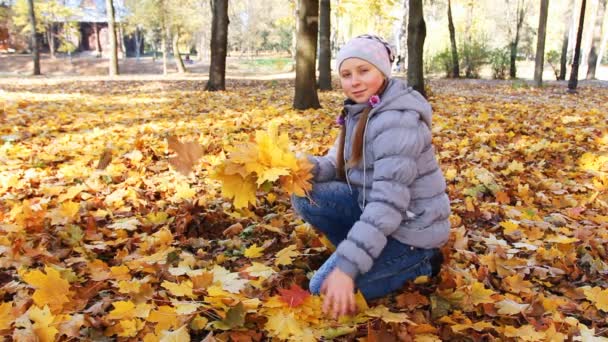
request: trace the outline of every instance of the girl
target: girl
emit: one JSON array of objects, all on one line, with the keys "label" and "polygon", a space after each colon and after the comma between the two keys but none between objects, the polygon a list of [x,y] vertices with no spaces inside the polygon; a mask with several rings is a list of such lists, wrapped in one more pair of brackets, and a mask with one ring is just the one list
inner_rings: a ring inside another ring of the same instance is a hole
[{"label": "girl", "polygon": [[343,91],[347,98],[338,120],[342,130],[334,145],[325,156],[308,158],[314,163],[314,183],[310,201],[302,197],[292,197],[293,207],[303,219],[325,234],[337,249],[312,277],[309,287],[312,293],[325,295],[323,310],[331,313],[334,317],[355,312],[354,292],[356,286],[368,300],[383,296],[402,287],[406,281],[422,275],[436,275],[443,260],[439,248],[448,240],[450,206],[444,177],[435,158],[431,137],[431,106],[421,95],[390,75],[393,58],[389,44],[377,36],[363,35],[350,40],[338,53],[336,63]]}]

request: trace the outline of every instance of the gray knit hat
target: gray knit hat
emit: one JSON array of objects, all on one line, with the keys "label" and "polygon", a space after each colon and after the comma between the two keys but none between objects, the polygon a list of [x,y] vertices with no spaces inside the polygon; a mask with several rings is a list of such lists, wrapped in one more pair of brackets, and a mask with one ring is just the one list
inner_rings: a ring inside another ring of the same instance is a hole
[{"label": "gray knit hat", "polygon": [[394,57],[391,47],[385,40],[377,36],[365,34],[365,35],[357,36],[346,43],[339,51],[336,57],[336,65],[338,72],[342,63],[349,58],[357,58],[362,59],[372,64],[376,67],[389,79],[391,75],[392,64]]}]

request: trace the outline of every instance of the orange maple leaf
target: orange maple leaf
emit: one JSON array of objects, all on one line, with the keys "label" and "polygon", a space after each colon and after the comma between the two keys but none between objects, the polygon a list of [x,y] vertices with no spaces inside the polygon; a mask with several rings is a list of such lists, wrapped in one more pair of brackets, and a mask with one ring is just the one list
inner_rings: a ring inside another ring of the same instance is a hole
[{"label": "orange maple leaf", "polygon": [[282,288],[277,290],[279,291],[281,300],[286,303],[291,307],[297,307],[301,305],[310,295],[309,291],[304,290],[296,284],[292,284],[289,289]]}]

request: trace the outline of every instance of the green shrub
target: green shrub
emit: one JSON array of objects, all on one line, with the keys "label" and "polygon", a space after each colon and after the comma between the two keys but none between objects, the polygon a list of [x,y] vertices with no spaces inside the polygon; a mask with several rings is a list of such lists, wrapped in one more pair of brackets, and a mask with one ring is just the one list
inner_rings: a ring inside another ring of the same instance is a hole
[{"label": "green shrub", "polygon": [[461,58],[461,70],[464,70],[465,78],[480,78],[480,70],[482,66],[488,63],[487,59],[489,52],[484,39],[479,38],[475,38],[470,42],[463,42],[461,45],[459,57]]},{"label": "green shrub", "polygon": [[509,72],[510,64],[510,52],[508,48],[498,48],[491,51],[489,55],[489,60],[492,70],[492,74],[494,79],[506,79]]},{"label": "green shrub", "polygon": [[450,78],[454,76],[452,74],[453,68],[451,49],[447,48],[442,51],[436,54],[429,59],[430,61],[427,66],[428,70],[425,70],[426,73],[432,72],[437,73],[441,72],[444,73],[446,78]]},{"label": "green shrub", "polygon": [[551,67],[552,68],[556,78],[556,80],[559,79],[561,53],[555,50],[550,50],[552,51],[547,52],[545,58],[548,63]]}]

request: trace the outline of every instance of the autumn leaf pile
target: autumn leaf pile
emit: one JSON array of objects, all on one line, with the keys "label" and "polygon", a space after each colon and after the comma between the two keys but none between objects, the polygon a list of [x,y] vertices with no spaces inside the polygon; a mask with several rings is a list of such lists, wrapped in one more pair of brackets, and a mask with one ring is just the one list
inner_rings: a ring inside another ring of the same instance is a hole
[{"label": "autumn leaf pile", "polygon": [[[566,94],[564,85],[536,89],[508,83],[434,81],[430,86],[434,117],[434,140],[452,203],[452,235],[443,251],[446,259],[437,279],[417,279],[388,297],[368,303],[358,295],[359,315],[334,321],[321,313],[322,298],[306,293],[307,278],[329,254],[331,246],[292,212],[288,192],[308,191],[293,179],[280,179],[293,170],[307,170],[291,155],[296,151],[318,155],[326,151],[339,131],[333,122],[342,99],[338,92],[321,93],[323,109],[298,112],[290,109],[293,85],[289,81],[228,82],[228,92],[206,93],[200,81],[151,81],[59,82],[55,84],[2,84],[0,101],[0,333],[17,341],[65,339],[170,341],[205,340],[232,341],[259,341],[271,338],[303,341],[325,339],[376,341],[502,340],[507,341],[605,341],[608,334],[608,94],[605,88],[584,86],[576,96]],[[166,139],[174,136],[186,146],[200,146],[188,176],[176,171],[176,140]],[[239,191],[248,194],[235,202],[223,196],[219,178],[231,176],[247,180]],[[261,148],[264,139],[282,142]],[[268,122],[280,122],[268,131]]]}]

